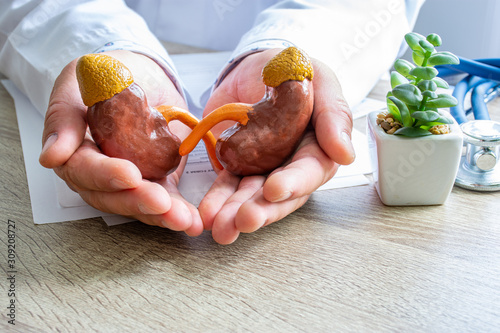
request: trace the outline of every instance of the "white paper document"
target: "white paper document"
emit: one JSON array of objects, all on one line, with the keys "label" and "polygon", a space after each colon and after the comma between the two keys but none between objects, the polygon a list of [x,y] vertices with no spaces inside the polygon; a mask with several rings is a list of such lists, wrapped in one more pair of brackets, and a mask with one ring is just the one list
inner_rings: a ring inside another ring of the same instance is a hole
[{"label": "white paper document", "polygon": [[[31,201],[34,222],[38,224],[69,221],[102,216],[108,225],[114,225],[132,220],[123,217],[101,212],[87,205],[75,192],[71,191],[63,181],[57,177],[53,171],[43,168],[38,161],[41,150],[41,140],[43,128],[43,118],[26,97],[15,87],[11,81],[3,80],[3,84],[14,99],[17,115]],[[173,55],[172,58],[177,67],[179,73],[195,104],[190,105],[190,110],[200,119],[202,109],[199,100],[203,93],[209,88],[216,78],[220,69],[226,62],[230,54],[226,52],[213,53],[178,55]],[[217,176],[212,169],[202,141],[190,155],[179,185],[179,190],[186,199],[197,206]],[[341,166],[335,177],[318,190],[323,190],[341,187],[362,185],[369,184],[368,179],[362,175],[372,173],[370,165],[366,136],[358,131],[354,131],[352,136],[357,158],[355,162],[348,166]]]}]

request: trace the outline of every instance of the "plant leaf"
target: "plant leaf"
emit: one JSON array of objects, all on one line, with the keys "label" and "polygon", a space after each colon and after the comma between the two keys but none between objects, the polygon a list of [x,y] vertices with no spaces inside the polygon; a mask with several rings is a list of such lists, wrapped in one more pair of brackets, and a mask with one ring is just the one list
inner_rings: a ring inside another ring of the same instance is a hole
[{"label": "plant leaf", "polygon": [[433,99],[427,101],[426,106],[430,107],[439,108],[443,108],[456,106],[458,102],[456,98],[448,94],[438,94],[438,98]]},{"label": "plant leaf", "polygon": [[434,45],[429,42],[425,39],[421,39],[420,41],[419,39],[419,45],[427,52],[431,52],[435,51]]},{"label": "plant leaf", "polygon": [[443,79],[439,77],[436,77],[431,80],[432,81],[435,83],[436,83],[437,87],[447,89],[449,88],[449,84]]},{"label": "plant leaf", "polygon": [[396,106],[400,113],[403,126],[408,127],[412,126],[413,124],[413,120],[410,115],[410,113],[405,103],[404,103],[394,96],[389,96],[388,99],[393,102],[395,106]]},{"label": "plant leaf", "polygon": [[400,114],[399,110],[395,104],[388,98],[393,94],[389,92],[386,98],[387,103],[387,107],[389,112],[394,118],[396,120],[402,123],[401,115]]},{"label": "plant leaf", "polygon": [[423,51],[414,50],[412,53],[412,59],[415,64],[419,66],[421,66],[423,63],[424,59],[424,55]]},{"label": "plant leaf", "polygon": [[432,67],[417,67],[413,69],[412,69],[409,74],[416,76],[418,78],[425,80],[430,80],[436,77],[438,73],[437,69],[436,69]]},{"label": "plant leaf", "polygon": [[444,51],[442,52],[438,52],[430,56],[427,63],[429,66],[448,65],[456,65],[460,63],[459,58],[451,52]]},{"label": "plant leaf", "polygon": [[427,130],[423,129],[419,127],[404,127],[399,129],[393,134],[400,135],[410,137],[419,137],[431,135],[433,134]]},{"label": "plant leaf", "polygon": [[429,99],[433,99],[438,98],[438,94],[436,92],[427,90],[422,93],[422,94],[424,97],[428,97]]},{"label": "plant leaf", "polygon": [[434,111],[416,111],[412,113],[412,117],[418,120],[420,120],[424,122],[430,122],[435,121],[441,117],[441,116],[438,112]]},{"label": "plant leaf", "polygon": [[408,83],[409,84],[402,84],[395,87],[392,91],[393,95],[398,99],[403,102],[409,105],[419,105],[422,100],[422,95],[420,91],[417,87],[413,85]]},{"label": "plant leaf", "polygon": [[448,115],[440,114],[440,116],[439,118],[435,120],[435,122],[443,124],[452,124],[454,123],[453,119],[449,116]]},{"label": "plant leaf", "polygon": [[395,68],[397,72],[406,77],[413,68],[415,68],[415,65],[404,59],[398,59],[394,64],[394,68]]},{"label": "plant leaf", "polygon": [[439,125],[447,124],[451,124],[454,122],[449,118],[442,118],[442,117],[433,122],[426,123],[425,125],[421,125],[421,128],[427,129],[427,130],[434,126]]},{"label": "plant leaf", "polygon": [[425,37],[419,34],[414,32],[410,32],[405,35],[405,39],[409,47],[414,51],[419,50],[419,51],[423,51],[422,47],[420,46],[419,41],[425,39]]},{"label": "plant leaf", "polygon": [[417,86],[422,92],[429,91],[433,92],[434,91],[437,89],[437,85],[434,81],[430,80],[421,80],[417,85]]},{"label": "plant leaf", "polygon": [[406,84],[409,83],[409,80],[399,73],[395,71],[392,71],[391,74],[390,83],[391,81],[391,88],[393,89],[397,86],[402,84]]},{"label": "plant leaf", "polygon": [[428,42],[429,42],[436,47],[437,47],[441,46],[442,42],[442,41],[441,37],[438,34],[434,33],[430,33],[426,38]]}]

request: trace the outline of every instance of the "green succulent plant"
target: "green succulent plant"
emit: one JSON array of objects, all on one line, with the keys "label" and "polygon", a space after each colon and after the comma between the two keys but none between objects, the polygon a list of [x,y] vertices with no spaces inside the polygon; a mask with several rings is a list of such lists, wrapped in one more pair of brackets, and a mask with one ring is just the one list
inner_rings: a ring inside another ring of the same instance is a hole
[{"label": "green succulent plant", "polygon": [[393,134],[414,137],[432,135],[429,129],[436,125],[449,124],[453,123],[451,116],[438,110],[441,108],[447,108],[457,105],[457,100],[452,96],[446,93],[436,93],[437,88],[449,88],[448,82],[437,76],[439,71],[434,66],[458,64],[459,60],[457,56],[447,51],[435,51],[443,42],[439,35],[433,33],[426,37],[414,32],[405,35],[405,40],[412,52],[413,63],[403,59],[398,59],[394,64],[395,71],[391,72],[391,90],[387,95],[387,108],[394,119],[404,125]]}]

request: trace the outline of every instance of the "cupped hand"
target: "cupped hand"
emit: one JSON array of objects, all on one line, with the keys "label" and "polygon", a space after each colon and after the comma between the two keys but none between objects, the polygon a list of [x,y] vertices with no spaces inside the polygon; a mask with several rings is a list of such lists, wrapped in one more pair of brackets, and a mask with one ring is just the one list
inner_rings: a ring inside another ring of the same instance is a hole
[{"label": "cupped hand", "polygon": [[[216,180],[199,205],[199,209],[205,228],[211,230],[214,240],[222,245],[234,242],[241,233],[250,233],[281,219],[302,206],[308,199],[312,192],[332,178],[340,165],[346,165],[354,162],[355,154],[351,141],[352,117],[350,110],[342,95],[341,87],[333,71],[327,66],[319,61],[313,59],[314,76],[313,80],[314,98],[314,106],[311,121],[312,126],[306,133],[289,163],[275,170],[267,176],[237,177],[224,170],[219,173]],[[262,69],[269,60],[281,50],[273,49],[254,54],[247,57],[231,71],[221,84],[216,88],[206,105],[204,115],[225,104],[237,102],[253,104],[262,99],[265,89],[261,76]],[[212,131],[216,137],[231,124],[227,122],[214,127]]]},{"label": "cupped hand", "polygon": [[[177,170],[160,181],[154,182],[142,179],[139,169],[131,162],[121,159],[108,157],[102,154],[92,139],[87,127],[86,116],[87,107],[83,104],[75,74],[76,59],[65,67],[55,82],[45,119],[42,142],[43,146],[39,160],[44,167],[51,168],[75,191],[90,205],[99,210],[135,218],[147,224],[160,226],[179,231],[183,231],[192,236],[199,235],[204,229],[197,209],[183,198],[179,192],[177,186],[185,164],[185,157]],[[134,81],[145,91],[149,104],[153,106],[164,104],[177,106],[187,109],[185,102],[170,80],[156,63],[147,57],[127,51],[113,51],[105,53],[116,58],[128,67],[134,76]],[[189,133],[189,129],[178,122],[170,122],[169,126],[172,132],[182,139]]]}]

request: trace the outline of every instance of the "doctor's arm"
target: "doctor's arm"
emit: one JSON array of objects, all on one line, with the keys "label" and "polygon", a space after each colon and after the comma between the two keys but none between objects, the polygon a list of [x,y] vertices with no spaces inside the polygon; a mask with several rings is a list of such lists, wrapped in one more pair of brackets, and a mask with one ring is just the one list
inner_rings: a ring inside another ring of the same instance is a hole
[{"label": "doctor's arm", "polygon": [[[184,200],[176,189],[183,168],[158,182],[143,180],[137,167],[128,161],[112,158],[102,155],[87,131],[86,109],[81,99],[75,73],[76,59],[85,53],[104,52],[123,62],[131,71],[135,81],[144,89],[150,105],[170,104],[186,108],[185,100],[167,53],[151,33],[142,19],[118,0],[86,1],[78,3],[49,1],[28,1],[19,6],[2,2],[0,25],[2,33],[0,43],[0,70],[18,86],[26,95],[45,118],[40,164],[52,169],[74,190],[92,206],[103,211],[134,217],[146,223],[184,231],[192,236],[202,232],[201,220],[196,208]],[[187,129],[172,122],[174,133],[181,137],[187,136]]]},{"label": "doctor's arm", "polygon": [[[221,173],[199,206],[206,230],[211,228],[214,239],[220,243],[231,243],[242,233],[252,232],[281,219],[303,205],[317,188],[332,178],[340,165],[350,164],[354,159],[355,154],[350,140],[352,128],[352,116],[348,105],[355,105],[365,97],[383,73],[390,68],[399,51],[404,33],[410,29],[413,19],[408,17],[404,1],[374,1],[369,4],[365,1],[284,1],[263,11],[257,18],[255,26],[244,36],[234,53],[234,57],[223,71],[205,108],[205,115],[221,105],[233,102],[254,103],[260,100],[265,92],[260,73],[266,62],[281,49],[293,45],[305,50],[313,60],[314,74],[313,84],[314,94],[314,107],[311,121],[312,130],[308,131],[289,163],[275,170],[268,176],[237,177],[226,172]],[[377,27],[376,34],[369,31]],[[416,1],[407,1],[411,5]],[[366,37],[367,31],[372,35]]]}]

